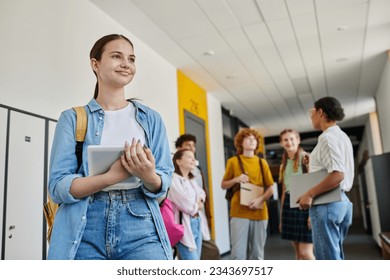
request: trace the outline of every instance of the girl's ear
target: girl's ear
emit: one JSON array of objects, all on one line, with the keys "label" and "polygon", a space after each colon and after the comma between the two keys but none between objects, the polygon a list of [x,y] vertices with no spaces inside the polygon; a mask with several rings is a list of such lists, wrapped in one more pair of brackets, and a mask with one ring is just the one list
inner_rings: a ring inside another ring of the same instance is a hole
[{"label": "girl's ear", "polygon": [[96,59],[94,58],[93,57],[90,61],[90,63],[91,67],[94,72],[97,72],[98,68],[98,63]]}]

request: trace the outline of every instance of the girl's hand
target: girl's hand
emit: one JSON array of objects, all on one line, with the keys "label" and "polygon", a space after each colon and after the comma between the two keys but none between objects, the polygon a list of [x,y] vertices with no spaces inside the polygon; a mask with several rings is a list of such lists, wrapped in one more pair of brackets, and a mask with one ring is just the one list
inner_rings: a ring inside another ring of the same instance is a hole
[{"label": "girl's hand", "polygon": [[309,154],[305,154],[302,159],[302,163],[306,165],[308,165],[310,160]]},{"label": "girl's hand", "polygon": [[305,153],[302,159],[302,163],[305,167],[307,172],[309,171],[310,155],[307,153]]},{"label": "girl's hand", "polygon": [[113,182],[109,185],[112,185],[122,181],[131,176],[129,173],[123,166],[120,159],[119,159],[113,163],[107,173],[110,182]]},{"label": "girl's hand", "polygon": [[130,146],[126,141],[124,149],[124,153],[121,158],[124,168],[130,173],[135,176],[136,176],[142,180],[143,178],[148,177],[150,173],[154,173],[155,169],[155,161],[153,156],[150,152],[146,155],[146,150],[141,144],[139,140],[137,142],[134,137]]},{"label": "girl's hand", "polygon": [[150,187],[150,191],[158,191],[161,186],[161,178],[156,174],[155,169],[155,159],[150,149],[145,146],[142,146],[139,140],[137,142],[134,138],[130,146],[126,141],[125,146],[124,153],[121,157],[121,161],[124,167],[128,172],[137,177],[143,182],[145,186]]},{"label": "girl's hand", "polygon": [[313,229],[312,228],[310,217],[309,215],[307,223],[309,230]]},{"label": "girl's hand", "polygon": [[203,210],[204,208],[204,204],[203,200],[199,198],[197,202],[198,206],[199,211],[200,210]]}]

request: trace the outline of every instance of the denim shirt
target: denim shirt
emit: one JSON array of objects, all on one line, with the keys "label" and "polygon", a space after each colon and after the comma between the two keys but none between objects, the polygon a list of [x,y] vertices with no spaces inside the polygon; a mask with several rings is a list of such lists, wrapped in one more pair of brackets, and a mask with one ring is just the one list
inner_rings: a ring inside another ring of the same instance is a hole
[{"label": "denim shirt", "polygon": [[[62,112],[57,124],[50,157],[49,192],[51,197],[54,202],[61,204],[56,214],[48,255],[48,259],[74,259],[86,225],[86,214],[90,197],[78,199],[71,195],[70,190],[73,179],[88,175],[88,165],[87,146],[92,145],[100,145],[104,122],[104,111],[94,98],[85,107],[87,112],[88,124],[86,136],[83,148],[83,162],[79,170],[77,170],[77,160],[75,152],[76,143],[75,139],[76,113],[72,108]],[[152,215],[161,242],[168,259],[172,259],[172,251],[156,198],[165,194],[171,182],[173,167],[165,126],[160,115],[155,111],[135,101],[131,101],[136,109],[136,119],[145,132],[146,145],[150,148],[155,158],[156,173],[161,177],[162,185],[160,192],[156,193],[149,192],[143,185],[141,187]]]}]

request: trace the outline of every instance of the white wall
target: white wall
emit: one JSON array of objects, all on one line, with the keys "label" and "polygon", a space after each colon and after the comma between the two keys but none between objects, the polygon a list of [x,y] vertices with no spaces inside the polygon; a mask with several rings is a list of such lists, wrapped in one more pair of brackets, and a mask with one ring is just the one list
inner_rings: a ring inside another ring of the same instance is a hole
[{"label": "white wall", "polygon": [[179,131],[177,95],[176,69],[127,30],[87,0],[33,0],[1,0],[0,5],[0,35],[2,39],[0,57],[0,103],[55,119],[59,117],[60,112],[73,106],[87,103],[92,98],[96,80],[89,64],[89,52],[94,42],[99,38],[110,33],[119,33],[128,37],[133,41],[137,58],[137,73],[133,81],[126,89],[127,97],[138,97],[147,105],[160,112],[166,124],[170,144],[176,139]]},{"label": "white wall", "polygon": [[390,63],[389,52],[388,54],[388,58],[386,62],[376,96],[377,107],[379,118],[380,127],[382,138],[383,148],[383,152],[390,152],[390,109],[389,111],[390,105]]},{"label": "white wall", "polygon": [[222,122],[221,105],[215,98],[208,94],[207,97],[209,120],[210,120],[209,124],[210,150],[211,168],[212,184],[213,210],[216,242],[221,254],[230,251],[229,222],[229,216],[227,202],[225,199],[225,192],[221,187],[221,183],[225,170],[224,147]]},{"label": "white wall", "polygon": [[358,164],[362,160],[363,154],[366,149],[369,156],[375,155],[382,154],[383,150],[382,151],[381,135],[379,129],[378,118],[376,112],[371,112],[365,124],[361,142],[359,146],[358,155]]}]

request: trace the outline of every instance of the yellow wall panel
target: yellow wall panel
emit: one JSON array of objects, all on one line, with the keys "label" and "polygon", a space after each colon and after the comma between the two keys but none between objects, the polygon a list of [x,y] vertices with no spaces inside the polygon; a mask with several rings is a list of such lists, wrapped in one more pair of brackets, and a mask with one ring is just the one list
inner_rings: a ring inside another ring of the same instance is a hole
[{"label": "yellow wall panel", "polygon": [[[178,100],[179,122],[180,135],[185,133],[184,113],[184,109],[201,119],[205,121],[206,148],[207,155],[208,175],[209,196],[209,201],[212,202],[212,174],[210,168],[211,165],[209,156],[210,154],[209,135],[207,104],[207,96],[206,92],[190,79],[181,72],[179,70],[177,73],[178,87]],[[212,219],[212,236],[214,236],[214,222]],[[213,206],[210,202],[210,210],[213,214]]]}]

